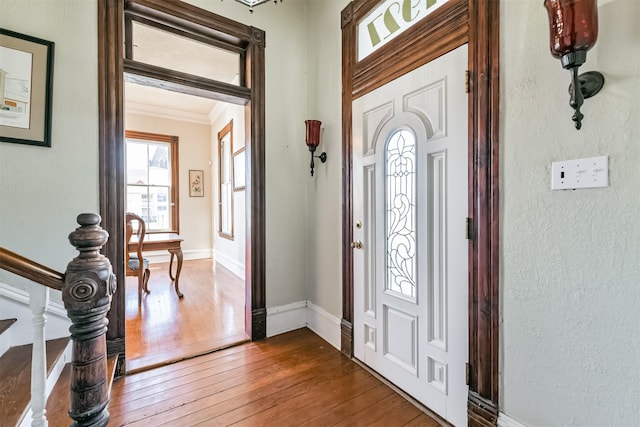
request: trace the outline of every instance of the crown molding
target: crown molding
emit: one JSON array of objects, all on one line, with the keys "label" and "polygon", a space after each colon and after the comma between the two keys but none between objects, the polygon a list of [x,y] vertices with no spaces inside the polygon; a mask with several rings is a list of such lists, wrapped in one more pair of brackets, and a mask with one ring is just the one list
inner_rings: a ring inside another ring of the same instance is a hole
[{"label": "crown molding", "polygon": [[175,120],[179,121],[196,123],[199,124],[210,125],[211,122],[208,114],[190,112],[179,110],[173,110],[157,106],[128,101],[125,107],[126,114],[132,113],[152,117]]}]

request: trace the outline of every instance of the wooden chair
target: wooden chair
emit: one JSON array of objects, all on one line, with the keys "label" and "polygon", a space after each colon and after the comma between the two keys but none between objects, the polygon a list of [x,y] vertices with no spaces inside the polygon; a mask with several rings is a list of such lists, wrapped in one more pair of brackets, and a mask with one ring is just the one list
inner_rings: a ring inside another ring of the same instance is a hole
[{"label": "wooden chair", "polygon": [[[125,248],[126,258],[126,262],[125,266],[126,272],[126,276],[134,276],[138,277],[138,305],[141,306],[142,290],[149,294],[148,283],[150,275],[149,265],[149,261],[142,256],[142,248],[146,232],[146,226],[144,220],[136,214],[132,213],[126,213],[126,239],[127,247]],[[129,248],[130,241],[133,235],[136,235],[138,242],[136,252],[130,253]],[[139,263],[142,259],[142,265]],[[134,222],[137,223],[134,227]]]}]

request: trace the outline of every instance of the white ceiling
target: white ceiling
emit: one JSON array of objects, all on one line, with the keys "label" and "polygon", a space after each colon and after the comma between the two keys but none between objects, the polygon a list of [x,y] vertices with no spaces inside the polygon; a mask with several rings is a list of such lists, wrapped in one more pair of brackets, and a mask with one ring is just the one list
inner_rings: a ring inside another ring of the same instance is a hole
[{"label": "white ceiling", "polygon": [[125,94],[125,111],[142,114],[172,117],[186,119],[190,117],[190,121],[205,122],[209,122],[208,115],[218,102],[214,100],[151,87],[130,83],[125,83],[124,96]]}]

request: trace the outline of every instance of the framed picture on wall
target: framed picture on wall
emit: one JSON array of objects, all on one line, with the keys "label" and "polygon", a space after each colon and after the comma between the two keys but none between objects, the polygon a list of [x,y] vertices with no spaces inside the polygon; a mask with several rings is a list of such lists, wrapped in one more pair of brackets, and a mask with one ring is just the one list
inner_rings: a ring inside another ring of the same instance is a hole
[{"label": "framed picture on wall", "polygon": [[48,41],[0,28],[0,141],[49,147],[51,146],[51,113],[53,74],[54,43]]},{"label": "framed picture on wall", "polygon": [[239,150],[233,154],[233,191],[240,191],[244,190],[246,186],[245,179],[245,147]]},{"label": "framed picture on wall", "polygon": [[203,170],[189,170],[189,197],[204,197],[203,174]]}]

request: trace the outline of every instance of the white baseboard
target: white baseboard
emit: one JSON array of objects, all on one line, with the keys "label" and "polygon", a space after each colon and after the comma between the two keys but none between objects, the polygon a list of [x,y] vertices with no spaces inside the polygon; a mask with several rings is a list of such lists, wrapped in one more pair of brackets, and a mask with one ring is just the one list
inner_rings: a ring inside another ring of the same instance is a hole
[{"label": "white baseboard", "polygon": [[525,425],[517,421],[506,414],[500,411],[498,419],[498,424],[497,422],[498,427],[526,427]]},{"label": "white baseboard", "polygon": [[[192,250],[183,250],[183,260],[188,260],[203,259],[212,258],[213,251],[210,249],[196,249]],[[152,251],[150,252],[144,252],[144,257],[148,259],[150,263],[170,262],[170,253],[166,251]]]},{"label": "white baseboard", "polygon": [[307,302],[307,327],[328,342],[339,351],[341,346],[341,340],[340,319],[318,306],[308,301]]},{"label": "white baseboard", "polygon": [[[31,311],[29,305],[29,292],[19,289],[7,284],[0,282],[0,318],[16,318],[17,322],[10,327],[12,346],[27,344],[33,342],[32,317]],[[47,319],[45,326],[45,335],[46,339],[54,339],[69,336],[69,329],[71,322],[62,303],[50,301],[46,307],[45,312]]]},{"label": "white baseboard", "polygon": [[340,349],[341,340],[340,329],[340,320],[336,317],[320,307],[313,304],[307,301],[300,301],[286,305],[267,308],[267,336],[269,337],[301,328],[306,326],[334,347]]},{"label": "white baseboard", "polygon": [[245,264],[222,253],[216,251],[214,255],[215,261],[223,266],[228,269],[237,276],[244,280],[245,280]]},{"label": "white baseboard", "polygon": [[268,308],[267,309],[267,336],[269,337],[301,328],[307,325],[306,319],[307,301],[300,301],[290,304]]}]

